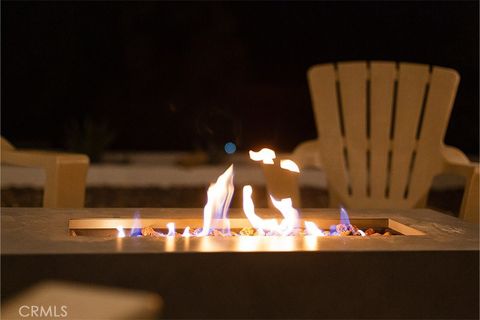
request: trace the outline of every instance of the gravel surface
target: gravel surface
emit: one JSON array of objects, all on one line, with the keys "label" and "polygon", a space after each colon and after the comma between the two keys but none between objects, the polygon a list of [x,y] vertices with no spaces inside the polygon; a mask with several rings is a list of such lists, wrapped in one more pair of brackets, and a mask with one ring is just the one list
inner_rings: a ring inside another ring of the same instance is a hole
[{"label": "gravel surface", "polygon": [[[102,187],[87,188],[86,197],[86,207],[203,207],[206,202],[206,187],[189,187],[159,188],[155,187],[147,188],[124,188]],[[1,190],[1,207],[40,207],[42,203],[42,190],[34,188],[6,188]],[[445,191],[432,191],[429,196],[428,207],[453,215],[457,215],[463,193],[462,188]],[[326,190],[308,187],[303,187],[301,191],[302,203],[304,208],[317,208],[328,207],[328,195]],[[253,197],[256,207],[261,208],[267,206],[265,186],[253,186]],[[233,196],[232,207],[242,207],[240,186],[236,186],[236,191]]]}]

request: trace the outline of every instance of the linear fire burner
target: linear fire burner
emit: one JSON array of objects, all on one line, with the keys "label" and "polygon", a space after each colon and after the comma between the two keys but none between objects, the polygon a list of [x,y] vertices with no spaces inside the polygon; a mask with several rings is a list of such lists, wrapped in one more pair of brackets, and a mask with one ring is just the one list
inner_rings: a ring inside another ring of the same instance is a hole
[{"label": "linear fire burner", "polygon": [[[135,219],[123,218],[88,218],[86,219],[73,219],[69,221],[69,229],[72,236],[114,237],[118,235],[117,227],[121,225],[126,234],[130,234],[132,229],[145,228],[149,227],[164,234],[168,231],[165,226],[169,223],[174,222],[176,227],[183,230],[187,227],[202,228],[203,219],[189,218],[178,219],[166,218]],[[369,228],[379,231],[387,230],[391,235],[418,236],[426,235],[425,233],[416,229],[389,218],[379,218],[371,219],[354,219],[350,221],[352,225],[365,229]],[[231,230],[238,234],[239,230],[250,227],[248,219],[235,218],[237,219],[229,219]],[[311,218],[308,220],[313,222],[319,227],[323,229],[327,229],[331,226],[337,224],[339,220],[315,218]],[[305,219],[299,218],[300,225],[304,224]]]}]

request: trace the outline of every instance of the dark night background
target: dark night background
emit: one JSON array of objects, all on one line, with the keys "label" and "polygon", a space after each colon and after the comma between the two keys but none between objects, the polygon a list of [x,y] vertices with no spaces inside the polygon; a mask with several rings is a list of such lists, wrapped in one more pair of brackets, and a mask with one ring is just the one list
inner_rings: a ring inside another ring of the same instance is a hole
[{"label": "dark night background", "polygon": [[65,149],[76,138],[98,141],[114,138],[108,148],[122,150],[190,150],[233,140],[243,149],[270,146],[282,151],[291,151],[298,143],[316,136],[306,79],[306,70],[313,64],[349,60],[378,59],[427,63],[457,69],[462,77],[446,138],[447,143],[458,147],[468,154],[478,154],[478,81],[479,13],[478,2],[258,2],[231,3],[143,2],[12,2],[2,1],[2,135],[18,146]]}]

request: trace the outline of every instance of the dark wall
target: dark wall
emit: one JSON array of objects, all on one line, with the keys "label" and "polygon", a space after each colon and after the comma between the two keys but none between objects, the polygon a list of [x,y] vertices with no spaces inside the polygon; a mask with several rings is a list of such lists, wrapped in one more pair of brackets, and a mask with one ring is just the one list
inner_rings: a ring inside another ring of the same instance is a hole
[{"label": "dark wall", "polygon": [[[305,73],[308,67],[316,63],[362,59],[381,59],[435,64],[455,68],[460,72],[462,79],[445,142],[456,146],[468,153],[478,154],[478,2],[267,2],[223,3],[149,2],[135,3],[113,2],[10,2],[2,1],[2,134],[18,145],[63,148],[72,137],[87,136],[97,141],[106,135],[114,134],[112,149],[187,149],[233,140],[243,149],[269,145],[278,150],[290,150],[301,141],[316,137]],[[81,120],[85,123],[86,130],[81,130]]]}]

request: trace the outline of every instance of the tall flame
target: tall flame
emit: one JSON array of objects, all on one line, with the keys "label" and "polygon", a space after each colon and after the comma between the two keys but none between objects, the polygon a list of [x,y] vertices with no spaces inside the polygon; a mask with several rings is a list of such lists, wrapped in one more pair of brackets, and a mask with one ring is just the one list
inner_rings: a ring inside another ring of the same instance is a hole
[{"label": "tall flame", "polygon": [[294,161],[287,159],[280,161],[280,167],[283,169],[289,170],[290,171],[299,173],[300,171],[299,167],[298,166]]},{"label": "tall flame", "polygon": [[264,148],[257,152],[250,150],[249,153],[250,158],[255,161],[263,161],[264,164],[274,164],[273,159],[275,159],[276,155],[274,151],[270,149],[266,148]]},{"label": "tall flame", "polygon": [[261,229],[262,231],[266,231],[275,232],[278,228],[278,223],[276,219],[263,219],[255,213],[255,208],[254,203],[251,197],[252,195],[252,188],[249,184],[243,187],[243,208],[244,212],[247,217],[253,228],[257,229]]},{"label": "tall flame", "polygon": [[204,208],[204,218],[202,231],[196,235],[199,236],[206,236],[210,233],[214,219],[217,224],[216,227],[220,227],[224,233],[229,233],[228,209],[234,192],[233,177],[233,165],[231,165],[223,174],[219,176],[216,182],[210,185],[207,192],[207,203]]},{"label": "tall flame", "polygon": [[272,202],[275,207],[280,211],[284,218],[281,223],[278,232],[282,235],[290,235],[296,226],[298,228],[299,215],[297,210],[292,206],[292,202],[291,198],[286,198],[279,201],[274,198],[270,196]]},{"label": "tall flame", "polygon": [[290,235],[298,225],[298,211],[292,206],[292,202],[290,198],[283,199],[279,201],[271,197],[273,205],[280,211],[284,218],[279,224],[276,219],[264,219],[260,217],[255,213],[255,209],[253,201],[251,197],[252,193],[252,188],[249,184],[243,187],[243,210],[253,228],[260,230],[259,234],[266,232],[271,235]]}]

